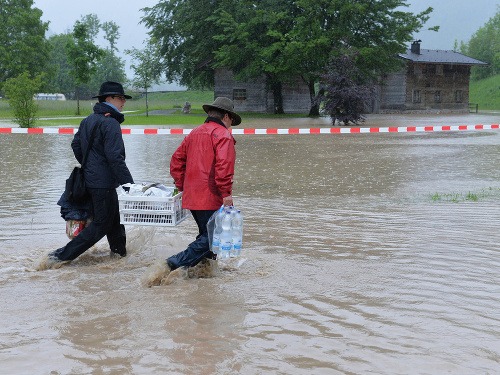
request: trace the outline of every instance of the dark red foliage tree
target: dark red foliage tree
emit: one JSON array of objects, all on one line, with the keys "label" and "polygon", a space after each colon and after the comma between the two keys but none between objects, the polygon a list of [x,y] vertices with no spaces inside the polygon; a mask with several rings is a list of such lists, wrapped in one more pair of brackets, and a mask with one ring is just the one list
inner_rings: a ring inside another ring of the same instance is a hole
[{"label": "dark red foliage tree", "polygon": [[324,112],[330,116],[334,126],[337,121],[346,125],[350,123],[356,124],[365,120],[364,116],[365,108],[370,105],[374,97],[374,85],[367,83],[368,80],[356,65],[354,57],[347,55],[343,55],[331,59],[322,78],[321,91],[323,92]]}]

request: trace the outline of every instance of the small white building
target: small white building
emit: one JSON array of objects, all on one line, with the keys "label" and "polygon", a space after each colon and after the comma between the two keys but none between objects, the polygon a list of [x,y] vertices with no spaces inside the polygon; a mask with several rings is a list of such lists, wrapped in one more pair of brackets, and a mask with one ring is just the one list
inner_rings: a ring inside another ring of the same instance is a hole
[{"label": "small white building", "polygon": [[65,101],[66,99],[65,95],[61,93],[39,93],[34,95],[34,99],[37,100],[54,100]]}]

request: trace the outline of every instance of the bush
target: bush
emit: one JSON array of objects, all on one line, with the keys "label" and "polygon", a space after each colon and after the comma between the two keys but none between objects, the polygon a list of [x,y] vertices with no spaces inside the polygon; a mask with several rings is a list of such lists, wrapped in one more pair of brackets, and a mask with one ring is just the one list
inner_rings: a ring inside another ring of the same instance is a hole
[{"label": "bush", "polygon": [[324,110],[331,118],[333,126],[337,122],[347,125],[351,122],[355,124],[364,121],[363,113],[366,106],[370,103],[373,98],[374,90],[373,85],[364,84],[367,80],[363,75],[361,71],[356,65],[353,58],[350,56],[346,55],[332,58],[327,68],[326,72],[322,77],[322,89],[324,92]]},{"label": "bush", "polygon": [[41,74],[32,78],[27,71],[18,76],[7,80],[4,85],[4,91],[8,99],[9,105],[13,110],[16,124],[17,122],[21,128],[26,128],[33,127],[36,120],[36,114],[38,107],[35,103],[34,96],[39,90],[42,85],[43,74]]}]

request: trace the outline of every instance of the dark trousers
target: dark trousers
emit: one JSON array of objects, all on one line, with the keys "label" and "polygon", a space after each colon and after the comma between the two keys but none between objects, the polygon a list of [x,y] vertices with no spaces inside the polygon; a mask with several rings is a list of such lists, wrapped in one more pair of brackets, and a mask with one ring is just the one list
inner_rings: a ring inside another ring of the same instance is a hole
[{"label": "dark trousers", "polygon": [[170,269],[173,270],[182,267],[192,267],[199,263],[202,259],[206,258],[215,259],[215,254],[210,251],[207,227],[207,222],[216,210],[191,210],[191,213],[199,229],[199,233],[194,241],[188,245],[187,249],[167,259],[167,263]]},{"label": "dark trousers", "polygon": [[93,211],[93,221],[85,228],[65,246],[55,251],[53,255],[62,261],[73,260],[90,248],[105,236],[106,236],[112,252],[118,253],[123,256],[126,254],[126,240],[125,227],[120,224],[118,197],[115,189],[88,189],[91,196]]}]

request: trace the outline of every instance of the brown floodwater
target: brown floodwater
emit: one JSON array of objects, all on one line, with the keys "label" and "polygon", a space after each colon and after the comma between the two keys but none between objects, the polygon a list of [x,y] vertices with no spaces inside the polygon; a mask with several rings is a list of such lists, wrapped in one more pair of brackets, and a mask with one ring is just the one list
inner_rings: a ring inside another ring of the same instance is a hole
[{"label": "brown floodwater", "polygon": [[[152,264],[183,249],[197,234],[192,218],[173,228],[127,226],[129,257],[110,260],[106,243],[102,241],[75,261],[56,270],[33,271],[38,258],[68,242],[57,202],[74,162],[70,146],[72,135],[44,134],[0,134],[0,317],[0,373],[11,374],[476,374],[498,374],[500,362],[500,130],[487,131],[313,135],[236,135],[237,159],[234,193],[236,205],[244,213],[244,250],[240,259],[222,268],[215,277],[179,279],[169,285],[146,288],[141,281]],[[182,135],[125,135],[128,165],[136,181],[172,182],[168,172],[168,159],[182,139]],[[499,114],[454,116],[371,116],[367,126],[473,125],[498,123]],[[251,127],[303,127],[328,125],[326,120],[289,119],[242,124]]]}]

